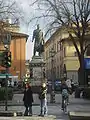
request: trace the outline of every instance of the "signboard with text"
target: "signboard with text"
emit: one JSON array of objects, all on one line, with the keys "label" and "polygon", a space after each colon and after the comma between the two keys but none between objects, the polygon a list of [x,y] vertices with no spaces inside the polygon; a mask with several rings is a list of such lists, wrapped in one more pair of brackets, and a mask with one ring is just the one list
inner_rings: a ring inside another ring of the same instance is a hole
[{"label": "signboard with text", "polygon": [[84,61],[85,69],[90,69],[90,58],[84,58]]}]

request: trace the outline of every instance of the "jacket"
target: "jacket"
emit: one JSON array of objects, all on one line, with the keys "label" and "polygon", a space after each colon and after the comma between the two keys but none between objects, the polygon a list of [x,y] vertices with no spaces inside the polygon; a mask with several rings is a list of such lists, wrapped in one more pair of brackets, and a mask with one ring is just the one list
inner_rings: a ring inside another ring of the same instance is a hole
[{"label": "jacket", "polygon": [[33,98],[33,96],[31,88],[26,89],[24,90],[24,94],[23,99],[25,107],[26,106],[30,106],[28,105],[32,106]]},{"label": "jacket", "polygon": [[39,99],[45,99],[46,98],[47,88],[45,87],[41,87],[40,90],[39,95]]},{"label": "jacket", "polygon": [[61,86],[61,93],[63,89],[67,89],[68,92],[69,90],[69,89],[67,85],[63,83]]}]

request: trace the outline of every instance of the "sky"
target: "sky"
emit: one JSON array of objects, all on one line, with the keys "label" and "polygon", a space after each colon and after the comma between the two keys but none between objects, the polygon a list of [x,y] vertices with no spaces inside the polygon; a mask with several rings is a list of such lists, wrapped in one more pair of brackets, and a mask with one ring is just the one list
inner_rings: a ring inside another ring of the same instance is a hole
[{"label": "sky", "polygon": [[[42,15],[43,11],[38,11],[37,8],[38,10],[38,6],[36,3],[34,6],[30,6],[33,1],[36,1],[34,0],[16,0],[17,4],[18,2],[18,7],[19,5],[22,11],[23,11],[24,15],[23,19],[25,20],[21,21],[20,22],[20,32],[24,33],[29,35],[29,37],[26,44],[26,60],[31,60],[33,55],[34,42],[32,42],[32,38],[33,32],[36,28],[38,23],[40,25],[40,29],[41,29],[44,35],[45,35],[45,31],[47,27],[46,25],[47,25],[48,20],[44,18],[40,19],[42,20],[38,19],[40,20],[36,22],[35,20],[31,23],[27,24],[30,20],[30,18],[32,18],[38,15],[38,16]],[[45,41],[49,38],[51,34],[46,38],[44,38]]]},{"label": "sky", "polygon": [[[33,27],[29,25],[29,26],[25,23],[21,21],[20,26],[20,32],[22,32],[29,35],[29,37],[26,44],[26,59],[29,60],[30,58],[30,61],[33,54],[33,46],[34,46],[33,42],[31,42],[33,32],[34,28],[31,28]],[[20,1],[17,0],[18,2],[23,9],[25,16],[25,18],[24,18],[26,21],[29,20],[29,17],[32,10],[29,5],[28,2],[29,1],[31,0],[24,0],[26,1],[22,0],[18,0]]]},{"label": "sky", "polygon": [[24,21],[20,21],[20,32],[24,33],[29,35],[29,37],[26,44],[26,59],[29,60],[30,58],[30,61],[33,55],[33,52],[34,42],[32,42],[32,40],[33,30],[36,29],[36,26],[34,22],[33,23],[28,25],[27,23],[30,19],[30,16],[34,14],[34,15],[38,13],[35,13],[35,10],[33,10],[37,7],[36,6],[32,7],[28,6],[30,5],[28,4],[32,2],[29,2],[33,0],[16,0],[22,9],[24,13],[24,20],[26,21],[22,22]]}]

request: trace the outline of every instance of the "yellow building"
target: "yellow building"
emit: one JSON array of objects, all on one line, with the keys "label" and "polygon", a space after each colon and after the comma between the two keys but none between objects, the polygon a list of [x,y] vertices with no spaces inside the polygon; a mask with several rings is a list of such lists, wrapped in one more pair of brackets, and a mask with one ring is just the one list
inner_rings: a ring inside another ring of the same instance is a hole
[{"label": "yellow building", "polygon": [[[74,80],[76,83],[78,80],[78,70],[80,65],[79,64],[77,53],[75,48],[73,44],[72,45],[72,41],[70,41],[69,36],[67,32],[64,28],[61,28],[59,29],[50,37],[45,44],[45,53],[46,69],[46,73],[47,79],[51,79],[52,77],[52,70],[53,68],[54,78],[55,79],[61,79],[64,75],[64,66],[66,66],[67,77]],[[52,56],[51,57],[51,53],[52,49],[54,51]],[[89,40],[88,38],[90,38],[89,36],[86,38]]]}]

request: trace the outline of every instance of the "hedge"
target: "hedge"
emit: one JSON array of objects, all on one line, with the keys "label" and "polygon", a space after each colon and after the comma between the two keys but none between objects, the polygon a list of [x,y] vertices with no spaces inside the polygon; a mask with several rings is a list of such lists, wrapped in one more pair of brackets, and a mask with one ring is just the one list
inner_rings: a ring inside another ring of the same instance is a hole
[{"label": "hedge", "polygon": [[[4,101],[6,98],[6,88],[5,87],[1,87],[0,90],[0,101]],[[8,88],[7,91],[8,89],[8,100],[12,100],[13,96],[13,92],[12,88]]]}]

